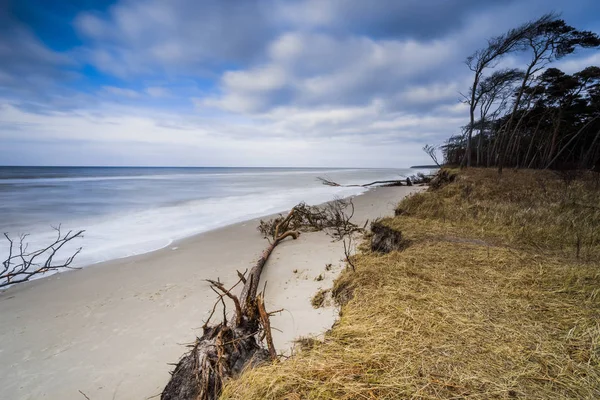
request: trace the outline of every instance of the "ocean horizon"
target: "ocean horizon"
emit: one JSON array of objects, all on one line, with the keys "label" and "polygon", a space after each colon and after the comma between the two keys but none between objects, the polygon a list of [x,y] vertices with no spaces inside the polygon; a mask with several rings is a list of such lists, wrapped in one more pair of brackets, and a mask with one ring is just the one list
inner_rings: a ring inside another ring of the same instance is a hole
[{"label": "ocean horizon", "polygon": [[[309,204],[319,204],[336,198],[362,194],[365,188],[332,187],[321,184],[316,178],[322,176],[343,184],[402,178],[414,174],[420,170],[405,168],[388,169],[360,168],[198,167],[104,167],[94,166],[78,167],[2,166],[0,170],[0,232],[5,232],[14,238],[26,233],[30,251],[40,248],[50,243],[55,233],[52,227],[60,225],[64,231],[85,229],[84,238],[73,241],[64,247],[59,255],[65,257],[80,247],[84,248],[72,264],[79,267],[154,251],[168,246],[178,240],[235,223],[286,210],[303,201]],[[0,257],[3,261],[8,253],[8,242],[4,241],[0,246]]]}]

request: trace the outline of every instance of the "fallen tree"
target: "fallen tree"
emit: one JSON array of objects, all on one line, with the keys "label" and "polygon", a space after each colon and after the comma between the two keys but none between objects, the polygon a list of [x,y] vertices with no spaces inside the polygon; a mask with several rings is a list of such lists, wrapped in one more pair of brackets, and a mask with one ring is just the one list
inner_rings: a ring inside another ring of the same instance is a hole
[{"label": "fallen tree", "polygon": [[[176,365],[169,381],[161,394],[161,400],[210,400],[218,398],[225,381],[238,375],[246,368],[278,359],[272,338],[269,317],[276,312],[267,312],[264,303],[264,291],[258,294],[258,287],[262,271],[271,254],[277,245],[287,238],[297,239],[301,231],[330,229],[333,237],[341,241],[345,236],[363,230],[349,221],[355,210],[351,200],[338,199],[321,207],[314,207],[301,203],[292,209],[286,217],[282,216],[266,221],[261,221],[258,230],[269,240],[269,244],[249,273],[237,272],[239,281],[228,289],[220,281],[208,280],[210,288],[219,296],[207,321],[203,326],[203,333]],[[215,325],[208,325],[220,304],[223,312],[221,322]],[[235,310],[228,321],[227,317],[225,297],[233,303]],[[232,292],[239,284],[243,284],[240,296],[236,295]],[[350,214],[346,213],[347,208],[351,210]]]},{"label": "fallen tree", "polygon": [[365,187],[365,188],[377,186],[383,187],[390,186],[411,186],[417,184],[428,183],[434,175],[426,175],[420,172],[415,175],[408,177],[400,179],[394,180],[379,180],[367,183],[361,184],[341,184],[324,177],[317,177],[316,179],[322,183],[323,185],[337,187]]}]

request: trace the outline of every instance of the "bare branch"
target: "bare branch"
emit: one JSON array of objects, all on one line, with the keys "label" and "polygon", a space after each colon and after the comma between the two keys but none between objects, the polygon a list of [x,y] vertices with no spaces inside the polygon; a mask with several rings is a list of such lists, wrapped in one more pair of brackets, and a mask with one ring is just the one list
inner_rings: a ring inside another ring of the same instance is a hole
[{"label": "bare branch", "polygon": [[261,322],[267,343],[268,350],[271,358],[273,361],[277,360],[277,356],[271,332],[270,320],[269,315],[271,314],[266,312],[264,302],[263,294],[259,294],[257,298],[257,305]]},{"label": "bare branch", "polygon": [[[25,282],[36,276],[44,274],[51,271],[59,271],[67,269],[78,269],[70,266],[76,257],[83,248],[79,248],[63,262],[55,264],[54,260],[57,254],[67,243],[76,238],[82,238],[84,231],[82,230],[76,232],[70,231],[63,235],[61,231],[61,225],[52,228],[56,230],[56,237],[50,245],[32,252],[28,252],[29,243],[25,242],[30,234],[20,234],[17,249],[18,253],[14,253],[15,243],[9,236],[7,232],[3,234],[9,243],[9,251],[8,258],[2,262],[2,270],[0,273],[0,288],[19,283]],[[45,257],[44,261],[40,262],[35,261],[40,257]]]},{"label": "bare branch", "polygon": [[351,267],[354,273],[356,270],[355,266],[351,258],[352,254],[352,235],[348,235],[348,244],[346,244],[346,239],[343,240],[343,241],[345,260],[350,267]]},{"label": "bare branch", "polygon": [[236,318],[235,322],[236,326],[240,325],[242,316],[242,309],[238,297],[234,295],[228,290],[224,287],[222,283],[215,281],[211,280],[207,280],[213,287],[218,289],[225,295],[231,299],[234,303],[236,310]]}]

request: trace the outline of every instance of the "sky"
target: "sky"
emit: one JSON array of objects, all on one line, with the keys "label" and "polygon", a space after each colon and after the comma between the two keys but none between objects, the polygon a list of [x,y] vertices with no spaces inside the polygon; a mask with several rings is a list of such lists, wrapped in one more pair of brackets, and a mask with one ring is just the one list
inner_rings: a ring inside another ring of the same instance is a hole
[{"label": "sky", "polygon": [[[431,162],[421,149],[425,144],[438,145],[460,130],[469,116],[460,94],[467,92],[471,75],[463,60],[486,43],[486,39],[553,10],[576,28],[600,32],[600,2],[596,0],[219,0],[0,0],[0,165],[241,166],[340,167],[400,167]],[[600,62],[599,51],[586,51],[555,63],[568,73]],[[503,62],[518,64],[518,60],[509,58]]]}]

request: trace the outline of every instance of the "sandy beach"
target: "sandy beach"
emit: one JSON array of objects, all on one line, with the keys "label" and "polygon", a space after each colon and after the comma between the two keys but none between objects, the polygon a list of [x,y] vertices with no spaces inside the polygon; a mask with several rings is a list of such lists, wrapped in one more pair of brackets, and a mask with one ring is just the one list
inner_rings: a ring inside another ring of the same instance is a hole
[{"label": "sandy beach", "polygon": [[[92,400],[109,399],[145,399],[159,394],[166,383],[172,366],[185,351],[185,345],[201,334],[201,327],[216,299],[204,279],[217,277],[228,284],[235,280],[235,270],[243,271],[253,265],[267,243],[256,230],[257,219],[218,229],[183,240],[159,251],[95,265],[79,270],[59,274],[11,288],[0,293],[0,343],[2,399],[84,399],[82,392]],[[331,326],[336,316],[336,310],[330,306],[316,310],[310,305],[310,298],[319,288],[328,288],[342,267],[343,247],[341,242],[334,242],[323,232],[302,234],[297,241],[288,240],[276,248],[263,274],[263,280],[267,282],[266,301],[268,310],[284,308],[282,313],[272,318],[275,344],[280,352],[289,353],[295,337],[320,334]],[[422,189],[417,187],[390,187],[374,189],[353,199],[356,209],[354,220],[358,224],[392,213],[395,205],[407,194]],[[326,272],[326,264],[332,264],[332,268]],[[321,274],[324,280],[315,280]]]}]

